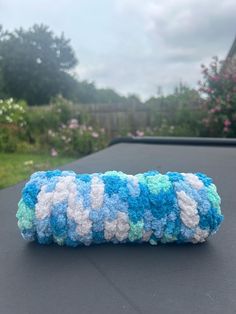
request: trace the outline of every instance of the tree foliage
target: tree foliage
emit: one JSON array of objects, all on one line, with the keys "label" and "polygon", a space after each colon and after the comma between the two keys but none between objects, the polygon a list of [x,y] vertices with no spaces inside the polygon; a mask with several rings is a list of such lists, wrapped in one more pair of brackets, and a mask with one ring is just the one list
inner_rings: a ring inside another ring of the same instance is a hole
[{"label": "tree foliage", "polygon": [[68,39],[65,38],[63,34],[58,37],[45,25],[35,25],[28,30],[18,29],[13,32],[4,31],[0,28],[0,81],[2,74],[2,79],[4,83],[3,90],[5,94],[18,99],[24,99],[31,105],[48,103],[50,98],[61,92],[65,83],[69,76],[68,71],[74,68],[77,63],[76,57]]},{"label": "tree foliage", "polygon": [[201,128],[201,121],[200,117],[202,116],[201,107],[201,98],[199,92],[181,83],[175,87],[175,89],[173,93],[166,96],[162,95],[158,97],[153,97],[146,101],[146,105],[152,110],[151,124],[155,124],[159,127],[158,134],[162,135],[189,136],[199,136]]}]

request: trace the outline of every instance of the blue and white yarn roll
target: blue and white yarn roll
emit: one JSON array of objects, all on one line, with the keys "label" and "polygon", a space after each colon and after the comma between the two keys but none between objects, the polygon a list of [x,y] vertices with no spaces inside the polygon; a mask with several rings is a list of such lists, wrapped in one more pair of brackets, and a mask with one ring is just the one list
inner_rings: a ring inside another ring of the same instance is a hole
[{"label": "blue and white yarn roll", "polygon": [[151,171],[134,175],[128,175],[122,172],[110,171],[104,173],[84,174],[77,174],[72,171],[56,171],[37,172],[33,174],[23,190],[17,213],[18,225],[24,239],[31,241],[37,241],[42,244],[48,244],[55,242],[60,245],[74,246],[108,242],[118,243],[135,242],[147,242],[153,244],[173,242],[182,243],[189,242],[193,243],[204,242],[209,236],[217,231],[223,219],[220,208],[220,199],[212,179],[201,173],[197,174],[169,172],[161,174],[157,171]]}]

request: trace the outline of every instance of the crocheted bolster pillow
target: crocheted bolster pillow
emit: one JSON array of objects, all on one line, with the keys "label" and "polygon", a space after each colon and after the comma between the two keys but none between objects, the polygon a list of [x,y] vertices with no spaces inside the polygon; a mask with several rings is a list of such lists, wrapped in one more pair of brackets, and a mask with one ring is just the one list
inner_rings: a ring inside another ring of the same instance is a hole
[{"label": "crocheted bolster pillow", "polygon": [[215,233],[223,219],[220,208],[220,199],[215,186],[210,178],[200,172],[195,174],[170,172],[164,174],[154,171],[132,175],[128,175],[122,172],[110,171],[104,173],[84,174],[77,174],[71,171],[56,171],[37,172],[33,174],[23,190],[17,213],[18,225],[24,239],[31,241],[35,240],[42,244],[47,244],[54,242],[60,245],[75,246],[85,244],[111,242],[115,243],[138,242],[147,242],[154,244],[172,242],[182,243],[189,242],[196,243],[205,241],[208,236]]}]

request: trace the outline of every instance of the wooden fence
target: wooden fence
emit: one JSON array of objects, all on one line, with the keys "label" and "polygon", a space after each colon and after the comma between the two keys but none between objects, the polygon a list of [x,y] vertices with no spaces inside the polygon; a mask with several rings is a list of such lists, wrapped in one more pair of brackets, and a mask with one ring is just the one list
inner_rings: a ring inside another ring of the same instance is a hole
[{"label": "wooden fence", "polygon": [[113,136],[121,132],[135,132],[136,130],[145,128],[150,125],[150,111],[146,109],[139,109],[133,110],[129,108],[128,110],[123,110],[119,109],[115,110],[106,110],[102,109],[96,110],[90,109],[89,112],[94,122],[101,127],[105,128],[109,134]]},{"label": "wooden fence", "polygon": [[134,133],[138,130],[142,130],[148,128],[155,128],[159,127],[162,121],[163,117],[168,116],[168,118],[175,115],[175,110],[157,110],[147,106],[143,105],[132,105],[128,106],[120,105],[100,105],[86,105],[86,110],[88,113],[89,119],[89,123],[97,125],[100,127],[105,128],[109,135],[114,136],[122,134],[122,132],[124,136],[128,132]]}]

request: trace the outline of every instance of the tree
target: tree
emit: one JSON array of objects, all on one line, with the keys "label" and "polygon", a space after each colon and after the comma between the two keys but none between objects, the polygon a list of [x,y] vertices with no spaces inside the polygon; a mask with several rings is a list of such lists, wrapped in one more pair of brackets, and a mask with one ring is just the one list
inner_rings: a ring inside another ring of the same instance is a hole
[{"label": "tree", "polygon": [[68,81],[68,71],[74,68],[77,63],[77,59],[70,44],[70,40],[66,39],[63,34],[59,37],[53,34],[46,25],[35,25],[28,30],[18,29],[11,33],[0,29],[0,73],[4,82],[3,91],[6,95],[19,99],[23,99],[27,101],[29,105],[42,104],[48,103],[52,97],[62,92],[64,83]]},{"label": "tree", "polygon": [[4,98],[5,94],[4,96],[4,92],[3,89],[4,91],[3,82],[3,78],[1,68],[0,71],[0,99]]},{"label": "tree", "polygon": [[[4,92],[3,89],[4,91],[3,83],[4,85],[3,76],[2,70],[0,67],[0,99],[4,98]],[[1,38],[3,31],[3,29],[1,25],[0,26],[0,38]]]}]

